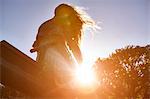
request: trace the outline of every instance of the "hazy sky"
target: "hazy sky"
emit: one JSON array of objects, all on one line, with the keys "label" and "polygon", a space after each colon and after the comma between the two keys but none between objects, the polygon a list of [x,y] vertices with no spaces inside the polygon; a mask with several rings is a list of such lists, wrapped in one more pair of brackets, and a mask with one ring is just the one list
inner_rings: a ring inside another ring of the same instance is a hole
[{"label": "hazy sky", "polygon": [[59,4],[62,3],[68,3],[87,8],[87,12],[96,22],[100,22],[99,26],[103,29],[97,32],[93,35],[88,31],[86,31],[83,43],[82,52],[89,56],[86,57],[93,57],[97,56],[102,57],[106,57],[113,52],[116,48],[120,48],[124,47],[128,45],[143,45],[150,44],[150,0],[0,0],[0,40],[6,40],[14,46],[26,54],[35,59],[36,55],[37,54],[31,54],[29,51],[36,36],[38,28],[43,22],[53,17],[54,8]]}]

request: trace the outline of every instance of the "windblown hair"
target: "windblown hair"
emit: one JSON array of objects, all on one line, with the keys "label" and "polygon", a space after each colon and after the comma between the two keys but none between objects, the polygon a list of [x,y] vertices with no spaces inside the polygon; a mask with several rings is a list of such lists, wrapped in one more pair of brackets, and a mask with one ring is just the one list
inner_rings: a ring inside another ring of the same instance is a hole
[{"label": "windblown hair", "polygon": [[[57,19],[60,21],[64,20],[66,19],[66,23],[65,20],[64,22],[63,26],[64,25],[66,30],[72,30],[68,32],[71,32],[66,34],[66,35],[68,38],[67,37],[68,42],[71,42],[73,39],[75,43],[76,42],[77,45],[80,45],[81,40],[83,33],[84,28],[88,27],[87,26],[92,28],[96,28],[94,27],[96,26],[94,22],[87,14],[84,10],[83,8],[74,6],[73,5],[65,4],[60,4],[60,5],[56,7],[55,11],[55,15],[54,19],[55,17],[57,21]],[[63,24],[61,22],[59,23]]]}]

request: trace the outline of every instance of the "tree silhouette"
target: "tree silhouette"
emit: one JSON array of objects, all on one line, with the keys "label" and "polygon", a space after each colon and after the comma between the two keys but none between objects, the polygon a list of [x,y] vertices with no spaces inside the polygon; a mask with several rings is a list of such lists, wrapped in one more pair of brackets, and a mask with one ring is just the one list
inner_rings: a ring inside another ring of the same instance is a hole
[{"label": "tree silhouette", "polygon": [[117,99],[121,98],[119,97],[132,99],[139,98],[146,99],[149,97],[150,85],[150,45],[148,45],[144,47],[136,46],[128,46],[124,48],[120,49],[117,49],[113,54],[109,56],[109,58],[104,59],[100,59],[100,58],[97,60],[94,66],[97,72],[98,78],[99,78],[100,86],[97,91],[98,95],[102,96],[106,98],[110,97],[119,98]]}]

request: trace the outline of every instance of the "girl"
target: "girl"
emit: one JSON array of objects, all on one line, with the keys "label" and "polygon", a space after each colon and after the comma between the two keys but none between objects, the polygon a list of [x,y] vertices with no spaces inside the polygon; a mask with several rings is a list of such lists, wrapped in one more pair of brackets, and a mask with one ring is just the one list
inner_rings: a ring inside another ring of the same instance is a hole
[{"label": "girl", "polygon": [[72,71],[74,68],[76,63],[79,64],[81,64],[83,59],[82,60],[82,56],[80,48],[81,38],[83,34],[82,35],[82,31],[85,25],[88,25],[93,26],[94,24],[93,20],[92,20],[83,13],[84,12],[70,5],[66,4],[61,4],[55,8],[55,16],[51,19],[43,23],[39,28],[36,40],[33,45],[33,49],[31,49],[31,52],[37,52],[37,62],[44,67],[46,71],[51,71],[51,73],[53,72],[55,76],[54,80],[56,85],[58,86],[65,83],[65,84],[69,82],[67,81],[70,81],[73,71]]}]

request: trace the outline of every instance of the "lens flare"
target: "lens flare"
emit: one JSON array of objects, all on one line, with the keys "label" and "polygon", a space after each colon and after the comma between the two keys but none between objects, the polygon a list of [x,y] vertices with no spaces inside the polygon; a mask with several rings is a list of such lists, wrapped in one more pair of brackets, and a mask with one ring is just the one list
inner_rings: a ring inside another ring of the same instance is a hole
[{"label": "lens flare", "polygon": [[95,73],[92,67],[92,64],[87,61],[84,61],[83,64],[80,65],[76,68],[75,73],[75,81],[77,85],[76,86],[78,87],[78,91],[85,93],[90,93],[96,90],[97,83],[96,85],[97,82]]},{"label": "lens flare", "polygon": [[94,72],[93,72],[91,67],[87,67],[82,65],[82,66],[77,68],[76,71],[76,73],[75,73],[77,81],[82,85],[85,86],[92,84],[94,81]]}]

